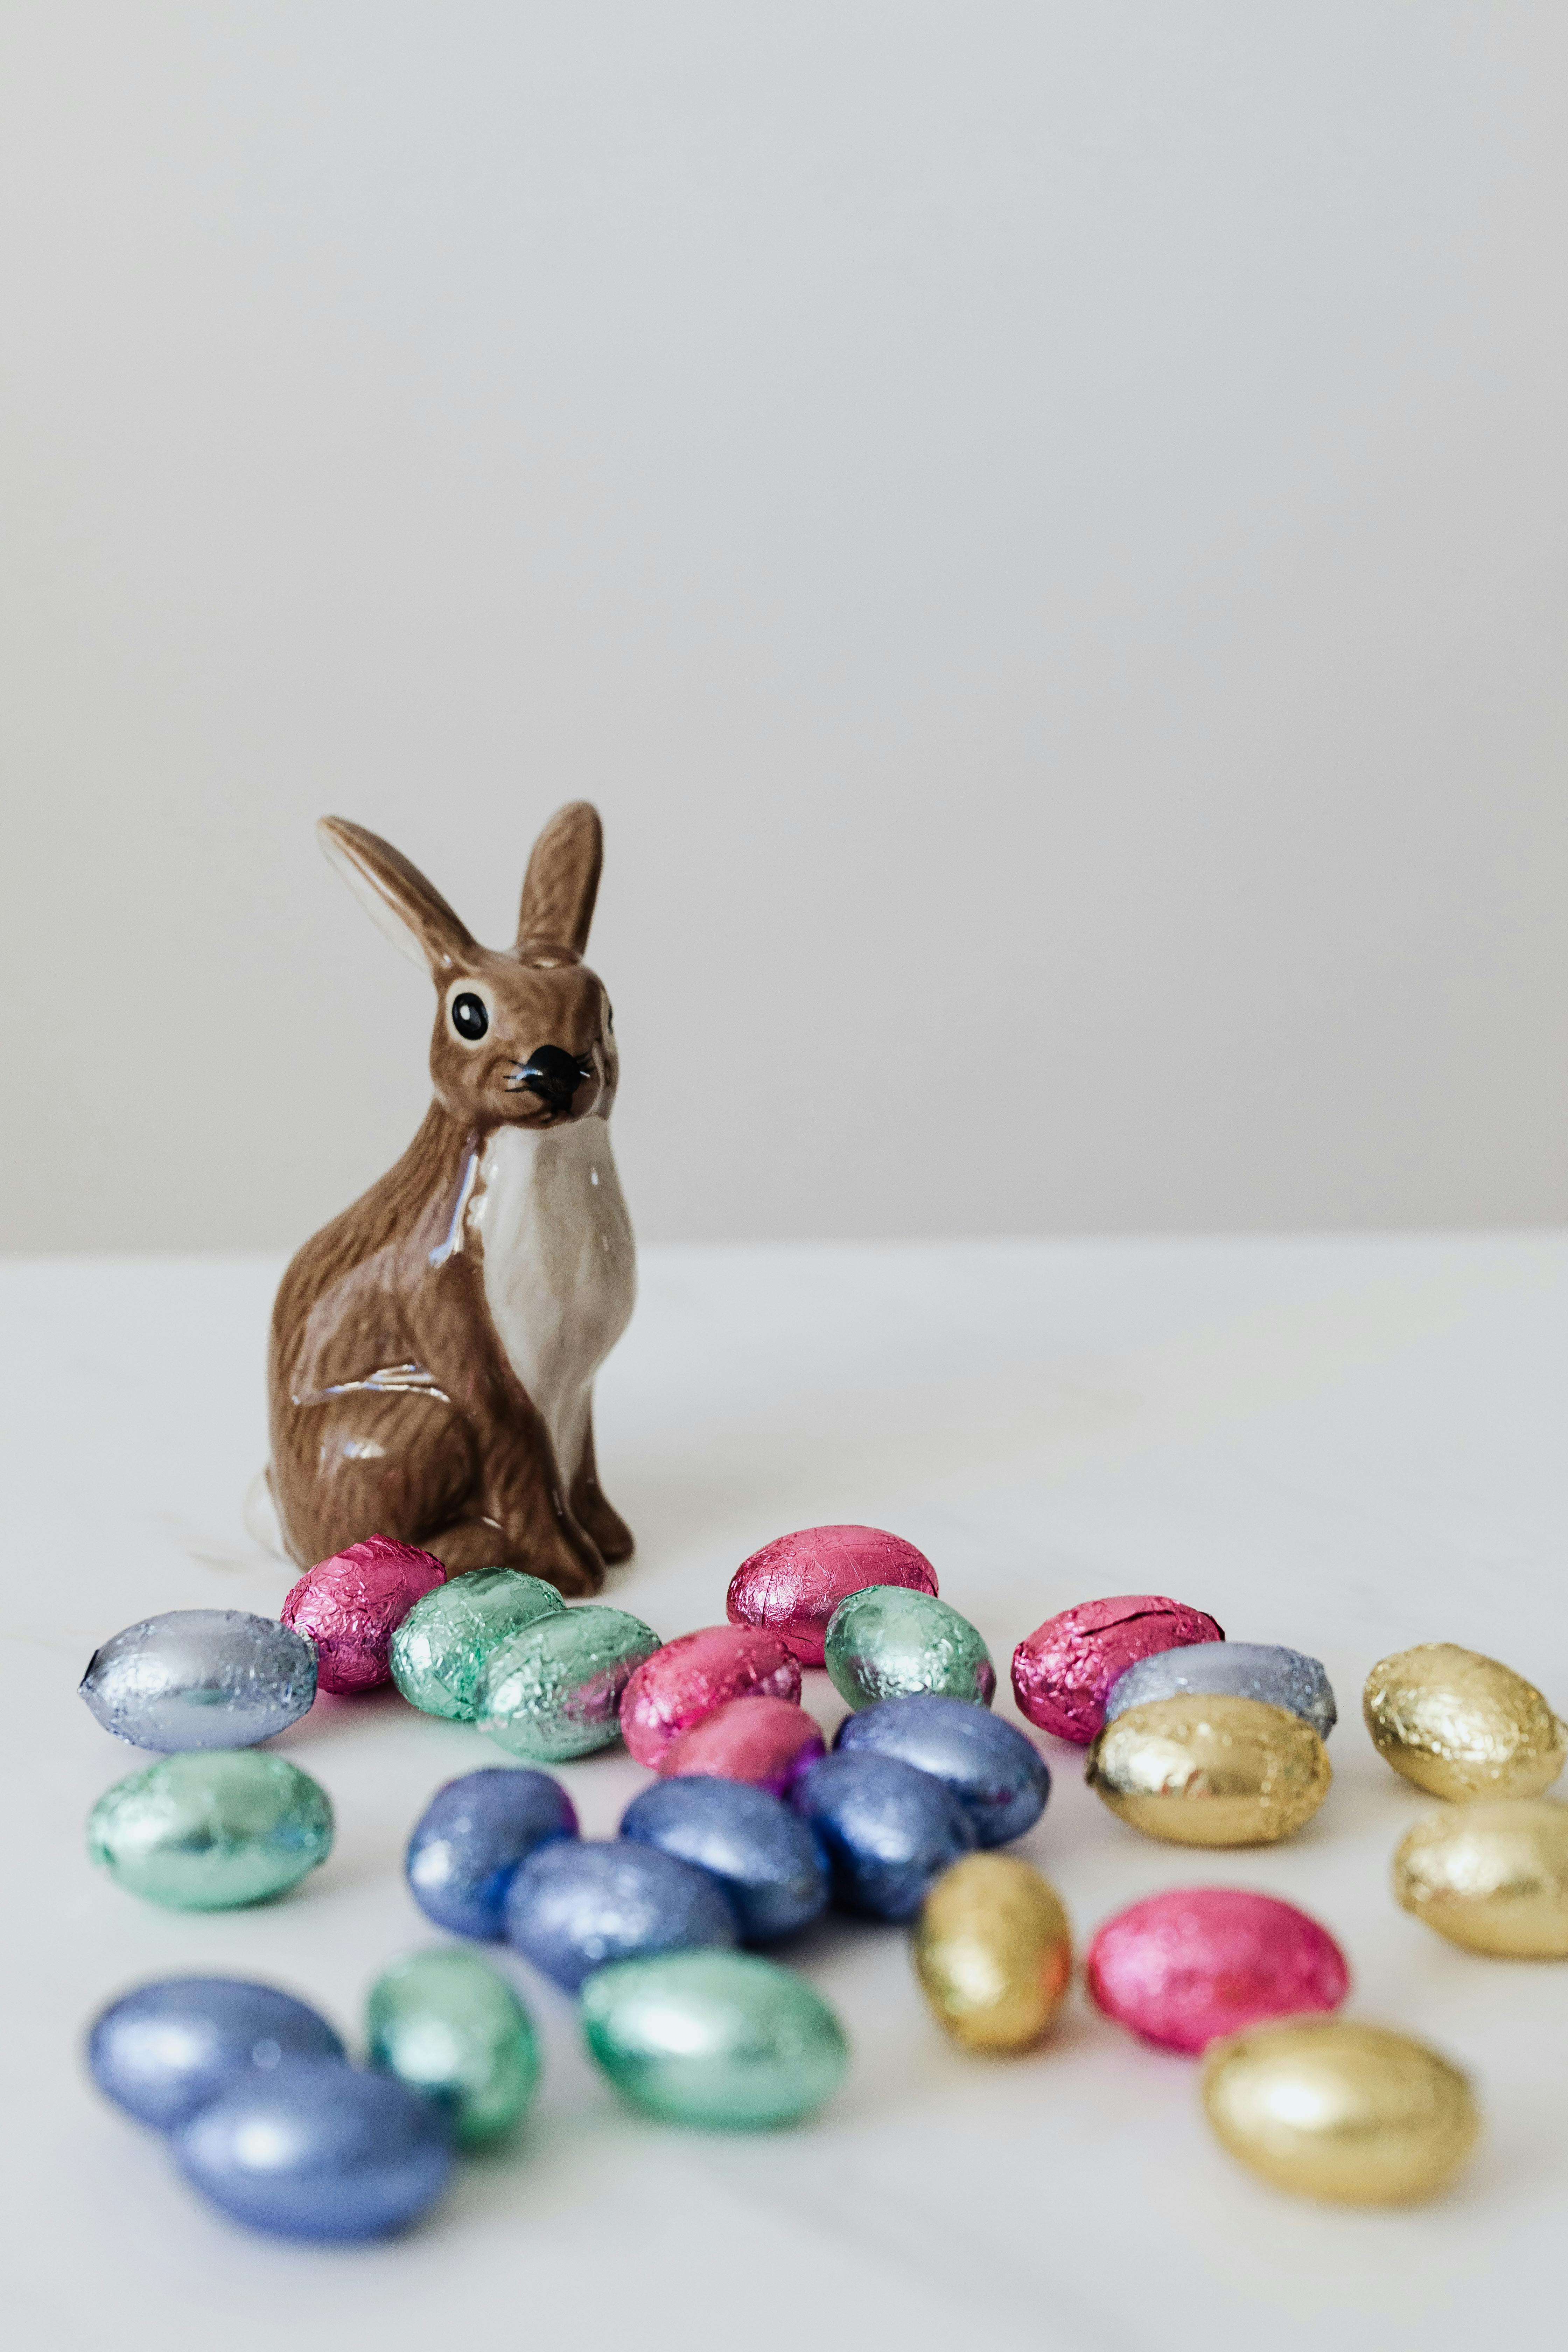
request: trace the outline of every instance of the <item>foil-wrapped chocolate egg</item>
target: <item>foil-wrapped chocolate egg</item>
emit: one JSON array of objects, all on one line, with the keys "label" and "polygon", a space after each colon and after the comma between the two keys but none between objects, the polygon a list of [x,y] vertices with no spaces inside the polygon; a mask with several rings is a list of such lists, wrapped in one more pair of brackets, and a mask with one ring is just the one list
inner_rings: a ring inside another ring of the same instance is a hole
[{"label": "foil-wrapped chocolate egg", "polygon": [[1394,1891],[1402,1907],[1452,1941],[1478,1952],[1516,1958],[1568,1959],[1568,1803],[1550,1797],[1480,1800],[1426,1816],[1411,1830],[1395,1853]]},{"label": "foil-wrapped chocolate egg", "polygon": [[1256,1700],[1222,1695],[1209,1697],[1195,1695],[1133,1706],[1105,1726],[1092,1745],[1086,1767],[1085,1780],[1111,1810],[1145,1834],[1169,1842],[1212,1847],[1272,1843],[1294,1833],[1318,1810],[1331,1785],[1331,1772],[1323,1741],[1302,1717]]},{"label": "foil-wrapped chocolate egg", "polygon": [[870,1587],[848,1596],[833,1613],[825,1635],[824,1656],[828,1675],[838,1693],[857,1710],[890,1698],[931,1692],[989,1707],[995,1688],[995,1673],[986,1644],[975,1627],[947,1603],[922,1591],[900,1587]]},{"label": "foil-wrapped chocolate egg", "polygon": [[1479,2132],[1478,2110],[1467,2078],[1437,2053],[1417,2041],[1375,2026],[1329,2018],[1267,2024],[1213,2045],[1204,2064],[1203,2098],[1209,2123],[1228,2152],[1271,2183],[1289,2191],[1333,2201],[1379,2205],[1410,2201],[1433,2194],[1449,2180],[1470,2150]]},{"label": "foil-wrapped chocolate egg", "polygon": [[941,1781],[896,1759],[866,1752],[838,1752],[808,1766],[791,1790],[791,1805],[815,1830],[827,1856],[834,1900],[843,1908],[866,1916],[901,1922],[918,1911],[932,1878],[976,1845],[975,1829],[959,1799]]},{"label": "foil-wrapped chocolate egg", "polygon": [[377,1534],[315,1564],[289,1591],[279,1612],[282,1622],[311,1639],[317,1651],[320,1688],[331,1693],[351,1694],[380,1686],[391,1678],[390,1648],[393,1633],[418,1600],[445,1580],[445,1568],[432,1554]]},{"label": "foil-wrapped chocolate egg", "polygon": [[391,1636],[390,1655],[391,1678],[403,1696],[420,1710],[454,1720],[472,1721],[479,1675],[491,1654],[504,1641],[546,1616],[561,1615],[566,1606],[553,1585],[507,1567],[469,1570],[433,1588],[417,1600]]},{"label": "foil-wrapped chocolate egg", "polygon": [[1104,1712],[1108,1721],[1136,1705],[1192,1693],[1235,1696],[1257,1699],[1300,1716],[1326,1740],[1337,1719],[1334,1695],[1320,1661],[1284,1646],[1217,1641],[1188,1644],[1144,1656],[1121,1675],[1106,1697]]},{"label": "foil-wrapped chocolate egg", "polygon": [[588,2051],[624,2098],[661,2120],[706,2127],[763,2127],[787,2124],[816,2109],[838,2086],[847,2060],[844,2036],[832,2011],[804,1977],[753,1954],[704,1948],[626,1961],[597,1969],[582,1987],[582,2016]]},{"label": "foil-wrapped chocolate egg", "polygon": [[166,1752],[249,1747],[273,1737],[309,1711],[318,1686],[314,1645],[289,1626],[247,1612],[204,1609],[168,1612],[125,1628],[95,1652],[79,1685],[80,1696],[102,1727],[134,1747]]},{"label": "foil-wrapped chocolate egg", "polygon": [[812,1828],[778,1798],[743,1783],[714,1778],[680,1777],[654,1783],[629,1804],[621,1821],[621,1837],[649,1845],[704,1871],[718,1883],[732,1905],[743,1942],[763,1945],[799,1930],[826,1908],[829,1888],[826,1860]]},{"label": "foil-wrapped chocolate egg", "polygon": [[1038,1872],[1019,1858],[984,1852],[953,1863],[931,1884],[921,1906],[914,1937],[914,1964],[926,1999],[942,2029],[964,2047],[992,2053],[1029,2048],[1045,2034],[1064,1997],[1070,1976],[1070,1935],[1067,1916],[1055,1891]]},{"label": "foil-wrapped chocolate egg", "polygon": [[1092,1741],[1103,1725],[1105,1702],[1117,1679],[1142,1657],[1185,1644],[1224,1641],[1223,1629],[1206,1613],[1160,1595],[1131,1595],[1096,1600],[1074,1606],[1046,1621],[1016,1647],[1012,1664],[1012,1681],[1018,1708],[1026,1719],[1053,1735],[1083,1746]]},{"label": "foil-wrapped chocolate egg", "polygon": [[448,1931],[475,1938],[498,1940],[504,1936],[504,1902],[515,1870],[530,1853],[553,1839],[578,1835],[577,1813],[559,1782],[541,1772],[515,1767],[481,1769],[441,1786],[414,1829],[405,1862],[410,1891],[428,1917]]},{"label": "foil-wrapped chocolate egg", "polygon": [[936,1596],[939,1585],[933,1567],[912,1545],[883,1530],[853,1525],[833,1525],[795,1531],[773,1540],[746,1559],[736,1571],[728,1591],[727,1612],[731,1622],[774,1632],[804,1666],[822,1666],[826,1624],[840,1602],[850,1594],[873,1585],[903,1587]]},{"label": "foil-wrapped chocolate egg", "polygon": [[636,1669],[660,1647],[657,1633],[626,1612],[598,1604],[578,1604],[542,1618],[500,1644],[484,1663],[476,1689],[473,1717],[479,1728],[510,1752],[540,1763],[569,1759],[613,1744],[620,1736],[619,1710],[623,1695]]},{"label": "foil-wrapped chocolate egg", "polygon": [[1329,1933],[1303,1912],[1275,1898],[1238,1889],[1211,1887],[1169,1891],[1134,1905],[1101,1927],[1089,1948],[1085,1970],[1091,1997],[1103,2012],[1152,2043],[1185,2052],[1201,2052],[1212,2042],[1271,2018],[1335,2009],[1345,1997],[1349,1979],[1344,1958]]},{"label": "foil-wrapped chocolate egg", "polygon": [[174,2130],[170,2144],[190,2181],[232,2218],[264,2231],[306,2240],[347,2241],[382,2237],[410,2223],[431,2204],[448,2180],[454,2159],[449,2133],[433,2103],[388,2074],[318,2060],[296,2060],[264,2076],[250,2076],[232,2084]]},{"label": "foil-wrapped chocolate egg", "polygon": [[1568,1731],[1538,1690],[1512,1669],[1479,1654],[1448,1643],[1426,1643],[1384,1658],[1371,1670],[1363,1695],[1363,1717],[1377,1750],[1398,1773],[1433,1794],[1457,1801],[1540,1795],[1557,1780],[1568,1757]]},{"label": "foil-wrapped chocolate egg", "polygon": [[745,1782],[784,1797],[805,1767],[826,1751],[818,1725],[797,1704],[772,1697],[750,1696],[725,1701],[679,1736],[661,1754],[656,1768],[662,1777],[705,1776]]},{"label": "foil-wrapped chocolate egg", "polygon": [[255,1749],[172,1755],[118,1783],[97,1802],[87,1822],[89,1856],[131,1892],[174,1910],[238,1908],[281,1894],[326,1860],[332,1840],[332,1808],[320,1785],[281,1756]]},{"label": "foil-wrapped chocolate egg", "polygon": [[620,1728],[629,1752],[637,1762],[656,1767],[673,1742],[726,1701],[750,1695],[798,1702],[801,1691],[801,1665],[773,1632],[728,1624],[700,1629],[669,1642],[638,1665],[626,1685],[620,1706]]},{"label": "foil-wrapped chocolate egg", "polygon": [[734,1909],[718,1883],[702,1869],[648,1845],[620,1841],[558,1841],[541,1847],[524,1860],[512,1878],[506,1903],[506,1936],[520,1952],[565,1990],[573,1991],[592,1970],[613,1961],[702,1946],[731,1947],[738,1938]]},{"label": "foil-wrapped chocolate egg", "polygon": [[1038,1819],[1049,1796],[1049,1770],[1031,1741],[1012,1724],[970,1703],[931,1692],[886,1700],[844,1718],[834,1743],[837,1752],[871,1752],[894,1757],[942,1780],[956,1795],[969,1815],[980,1847],[994,1848],[1024,1834]]},{"label": "foil-wrapped chocolate egg", "polygon": [[448,1948],[408,1955],[392,1963],[375,1981],[367,2005],[366,2032],[369,2060],[433,2102],[445,2115],[458,2147],[474,2147],[492,2141],[516,2126],[532,2096],[539,2073],[538,2044],[532,2023],[513,1991],[489,1966],[470,1952]]},{"label": "foil-wrapped chocolate egg", "polygon": [[283,2062],[300,2058],[343,2059],[342,2044],[332,2028],[310,2006],[274,1987],[231,1978],[185,1977],[143,1985],[102,2010],[89,2032],[88,2063],[96,2086],[140,2120],[165,2132],[181,2123],[239,2076],[272,2074]]}]

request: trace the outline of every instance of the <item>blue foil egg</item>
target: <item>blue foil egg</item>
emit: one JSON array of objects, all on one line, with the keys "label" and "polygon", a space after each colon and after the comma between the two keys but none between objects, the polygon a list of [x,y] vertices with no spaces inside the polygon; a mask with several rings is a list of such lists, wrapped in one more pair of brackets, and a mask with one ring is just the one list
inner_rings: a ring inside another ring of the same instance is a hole
[{"label": "blue foil egg", "polygon": [[654,1848],[627,1841],[598,1842],[555,1841],[538,1849],[517,1868],[505,1904],[506,1934],[515,1948],[560,1985],[573,1991],[592,1970],[608,1962],[697,1947],[733,1947],[738,1927],[731,1905],[717,1883],[700,1869]]},{"label": "blue foil egg", "polygon": [[289,2237],[339,2241],[382,2237],[414,2221],[444,2189],[453,2166],[453,2149],[447,2131],[433,2103],[386,2073],[360,2071],[324,2060],[298,2060],[268,2075],[241,2079],[205,2105],[172,2134],[174,2153],[189,2179],[225,2212],[254,2228]]},{"label": "blue foil egg", "polygon": [[623,1838],[644,1843],[703,1870],[719,1882],[734,1908],[743,1942],[765,1944],[804,1927],[826,1908],[830,1892],[826,1861],[814,1830],[778,1798],[754,1786],[719,1778],[695,1775],[661,1780],[641,1793],[625,1811],[620,1828]]},{"label": "blue foil egg", "polygon": [[268,2075],[294,2059],[342,2060],[342,2044],[330,2025],[310,2007],[276,1988],[238,1979],[188,1977],[145,1985],[105,2008],[89,2031],[87,2053],[89,2071],[98,2087],[140,2120],[163,2131],[177,2126],[239,2077]]},{"label": "blue foil egg", "polygon": [[413,1831],[405,1863],[408,1883],[416,1902],[431,1919],[449,1932],[481,1939],[500,1939],[506,1934],[503,1906],[516,1868],[527,1855],[550,1840],[578,1836],[578,1821],[573,1803],[561,1785],[548,1774],[526,1769],[485,1768],[447,1783],[438,1790]]},{"label": "blue foil egg", "polygon": [[793,1787],[791,1804],[816,1830],[827,1854],[834,1898],[843,1907],[867,1916],[900,1921],[913,1917],[932,1878],[978,1843],[974,1828],[962,1802],[943,1782],[896,1758],[864,1751],[842,1750],[812,1763]]},{"label": "blue foil egg", "polygon": [[1303,1719],[1325,1739],[1337,1719],[1336,1702],[1324,1668],[1317,1659],[1283,1646],[1219,1641],[1189,1645],[1145,1656],[1128,1668],[1112,1685],[1104,1706],[1107,1722],[1145,1702],[1186,1696],[1237,1696],[1277,1706]]},{"label": "blue foil egg", "polygon": [[312,1643],[279,1622],[238,1611],[187,1610],[166,1612],[124,1628],[93,1654],[79,1686],[80,1695],[100,1725],[132,1746],[162,1752],[251,1747],[280,1732],[310,1709],[317,1691],[317,1657]]},{"label": "blue foil egg", "polygon": [[965,1701],[937,1694],[919,1694],[887,1700],[845,1718],[835,1740],[835,1751],[889,1756],[941,1780],[956,1796],[968,1815],[981,1848],[997,1847],[1023,1834],[1041,1816],[1051,1782],[1047,1767],[1032,1742],[1013,1725]]}]

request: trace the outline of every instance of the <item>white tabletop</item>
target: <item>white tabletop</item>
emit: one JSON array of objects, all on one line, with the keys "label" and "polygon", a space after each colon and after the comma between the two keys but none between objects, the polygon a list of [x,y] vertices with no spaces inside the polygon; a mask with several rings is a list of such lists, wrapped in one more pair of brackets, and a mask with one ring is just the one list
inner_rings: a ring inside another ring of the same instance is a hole
[{"label": "white tabletop", "polygon": [[[277,1265],[258,1259],[14,1262],[5,1268],[6,2040],[5,2304],[27,2346],[157,2352],[514,2343],[616,2347],[796,2347],[813,2332],[910,2348],[980,2342],[1001,2352],[1235,2347],[1468,2346],[1555,2313],[1568,2181],[1568,1968],[1481,1959],[1446,1945],[1393,1906],[1388,1858],[1426,1801],[1379,1763],[1359,1723],[1360,1683],[1378,1654],[1420,1640],[1448,1639],[1503,1656],[1568,1702],[1564,1573],[1568,1411],[1568,1237],[782,1247],[648,1252],[637,1318],[600,1384],[600,1462],[640,1549],[609,1590],[667,1636],[722,1618],[726,1580],[745,1553],[785,1528],[838,1519],[887,1525],[922,1547],[1005,1671],[1014,1643],[1059,1607],[1104,1592],[1159,1590],[1213,1611],[1234,1638],[1287,1642],[1325,1659],[1341,1699],[1331,1795],[1309,1829],[1279,1849],[1202,1855],[1142,1840],[1082,1788],[1080,1751],[1043,1741],[1057,1780],[1045,1819],[1021,1846],[1061,1891],[1080,1941],[1117,1909],[1163,1886],[1247,1885],[1302,1903],[1341,1937],[1354,1974],[1350,2012],[1425,2035],[1473,2072],[1486,2116],[1478,2158],[1441,2201],[1404,2211],[1335,2210],[1286,2199],[1237,2168],[1207,2137],[1191,2062],[1138,2045],[1074,1993],[1055,2037],[1026,2058],[981,2062],[948,2046],[922,2008],[901,1930],[835,1921],[794,1955],[841,2012],[854,2044],[847,2086],[818,2119],[790,2132],[742,2137],[665,2129],[624,2110],[578,2052],[570,2002],[515,1966],[548,2046],[542,2094],[516,2148],[464,2165],[450,2198],[406,2238],[373,2247],[300,2248],[231,2227],[177,2179],[161,2145],[91,2093],[79,2058],[83,2025],[111,1994],[164,1973],[235,1970],[286,1984],[356,2036],[365,1988],[393,1953],[438,1939],[405,1892],[399,1861],[409,1826],[439,1780],[499,1758],[478,1732],[415,1714],[391,1694],[319,1704],[285,1744],[331,1792],[340,1829],[329,1864],[276,1905],[184,1916],[137,1901],[87,1865],[81,1825],[93,1799],[142,1760],[98,1728],[73,1692],[92,1646],[140,1615],[198,1604],[275,1611],[291,1573],[242,1533],[242,1498],[263,1454],[262,1342]],[[590,1834],[608,1832],[643,1775],[618,1749],[563,1770]],[[805,1696],[826,1727],[842,1709],[820,1674]]]}]

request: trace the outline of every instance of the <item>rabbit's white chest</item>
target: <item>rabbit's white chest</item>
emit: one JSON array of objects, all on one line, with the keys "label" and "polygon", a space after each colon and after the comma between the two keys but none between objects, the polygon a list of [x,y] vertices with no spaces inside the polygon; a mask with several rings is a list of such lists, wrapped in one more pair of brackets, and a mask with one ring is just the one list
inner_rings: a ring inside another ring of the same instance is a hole
[{"label": "rabbit's white chest", "polygon": [[635,1249],[605,1120],[595,1118],[543,1131],[507,1127],[495,1129],[484,1151],[472,1213],[482,1236],[484,1286],[489,1314],[513,1370],[546,1424],[563,1478],[569,1485],[577,1471],[588,1421],[593,1375],[628,1322],[635,1297]]}]

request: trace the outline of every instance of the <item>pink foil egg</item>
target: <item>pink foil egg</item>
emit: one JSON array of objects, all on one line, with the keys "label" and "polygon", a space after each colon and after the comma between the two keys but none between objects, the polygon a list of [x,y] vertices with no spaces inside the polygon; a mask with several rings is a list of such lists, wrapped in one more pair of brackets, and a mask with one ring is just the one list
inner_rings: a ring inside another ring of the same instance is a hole
[{"label": "pink foil egg", "polygon": [[1168,1892],[1133,1906],[1100,1927],[1089,1948],[1085,1967],[1091,1997],[1104,2012],[1148,2041],[1187,2053],[1200,2052],[1211,2042],[1275,2017],[1334,2010],[1344,1998],[1349,1981],[1346,1964],[1335,1941],[1316,1921],[1289,1904],[1260,1895],[1221,1887]]},{"label": "pink foil egg", "polygon": [[706,1776],[747,1782],[782,1798],[805,1766],[825,1753],[825,1740],[816,1722],[798,1706],[773,1696],[746,1696],[723,1702],[677,1738],[660,1757],[657,1769],[663,1777]]},{"label": "pink foil egg", "polygon": [[391,1679],[389,1653],[392,1635],[416,1601],[447,1580],[443,1563],[423,1549],[374,1535],[314,1565],[290,1590],[279,1612],[281,1622],[315,1642],[320,1689],[339,1694],[366,1691]]},{"label": "pink foil egg", "polygon": [[938,1595],[935,1569],[912,1545],[881,1529],[852,1525],[833,1525],[795,1531],[774,1539],[746,1559],[735,1572],[727,1595],[727,1613],[731,1622],[772,1630],[804,1665],[822,1666],[826,1625],[841,1601],[853,1593],[871,1586],[892,1585]]},{"label": "pink foil egg", "polygon": [[1120,1675],[1142,1657],[1182,1646],[1225,1640],[1222,1628],[1205,1613],[1159,1595],[1111,1597],[1079,1604],[1047,1621],[1016,1647],[1011,1667],[1016,1703],[1029,1721],[1054,1735],[1079,1745],[1090,1745],[1104,1725],[1104,1702]]},{"label": "pink foil egg", "polygon": [[799,1664],[773,1633],[728,1625],[701,1629],[674,1640],[645,1660],[628,1680],[620,1708],[620,1727],[626,1747],[637,1761],[655,1767],[674,1740],[726,1701],[750,1695],[797,1701],[802,1688]]}]

